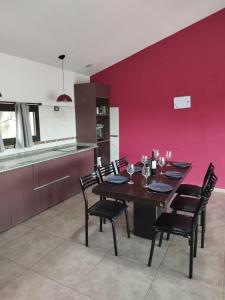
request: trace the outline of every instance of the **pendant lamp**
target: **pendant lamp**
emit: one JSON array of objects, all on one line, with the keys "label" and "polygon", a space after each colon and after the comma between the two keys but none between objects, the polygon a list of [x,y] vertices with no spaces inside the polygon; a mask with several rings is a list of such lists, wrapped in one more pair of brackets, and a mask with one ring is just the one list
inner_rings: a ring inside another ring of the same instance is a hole
[{"label": "pendant lamp", "polygon": [[65,57],[65,55],[61,55],[58,57],[62,62],[62,69],[63,85],[63,94],[59,95],[57,99],[57,102],[72,102],[72,100],[70,96],[66,94],[65,95],[64,80],[64,74],[63,61]]}]

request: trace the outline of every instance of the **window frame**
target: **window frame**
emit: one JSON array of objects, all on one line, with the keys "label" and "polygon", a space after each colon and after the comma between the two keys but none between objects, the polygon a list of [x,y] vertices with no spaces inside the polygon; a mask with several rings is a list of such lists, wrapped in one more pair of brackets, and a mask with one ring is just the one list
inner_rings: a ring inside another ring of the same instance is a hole
[{"label": "window frame", "polygon": [[[35,124],[36,125],[35,128],[36,135],[32,136],[33,143],[34,142],[40,141],[40,129],[39,114],[39,110],[38,105],[30,105],[29,103],[29,112],[34,112]],[[0,111],[15,111],[15,104],[7,103],[0,103]],[[5,138],[7,139],[3,139],[3,142],[6,147],[8,146],[12,146],[15,147],[16,139],[17,138]]]}]

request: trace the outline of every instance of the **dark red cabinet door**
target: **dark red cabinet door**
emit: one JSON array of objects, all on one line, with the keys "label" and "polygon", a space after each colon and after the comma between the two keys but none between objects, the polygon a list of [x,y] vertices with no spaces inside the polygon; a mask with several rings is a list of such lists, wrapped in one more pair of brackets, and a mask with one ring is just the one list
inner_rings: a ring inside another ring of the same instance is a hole
[{"label": "dark red cabinet door", "polygon": [[71,164],[71,160],[70,156],[66,156],[64,157],[58,158],[43,162],[33,165],[34,175],[34,186],[35,188],[48,184],[64,177],[70,175]]},{"label": "dark red cabinet door", "polygon": [[34,165],[34,184],[35,190],[34,192],[37,212],[40,212],[70,197],[76,193],[80,192],[79,177],[87,174],[93,171],[94,165],[94,152],[92,148],[91,150],[85,151],[78,153],[69,155],[64,157],[41,163]]},{"label": "dark red cabinet door", "polygon": [[35,199],[37,212],[40,212],[68,198],[72,196],[75,192],[73,180],[71,173],[72,168],[73,164],[73,158],[77,155],[67,155],[69,156],[62,157],[34,165],[34,177],[35,195]]},{"label": "dark red cabinet door", "polygon": [[70,175],[69,177],[65,177],[61,180],[56,182],[53,182],[34,191],[36,205],[36,209],[37,213],[38,213],[67,199],[72,196],[72,183]]},{"label": "dark red cabinet door", "polygon": [[12,225],[19,223],[35,214],[35,208],[36,210],[33,194],[33,170],[32,166],[28,166],[10,171],[7,176],[8,176],[9,191],[8,191],[10,207],[12,219]]},{"label": "dark red cabinet door", "polygon": [[71,156],[71,175],[73,183],[73,194],[81,192],[79,180],[79,177],[84,176],[94,171],[94,149],[93,149],[89,151],[84,151],[77,154]]},{"label": "dark red cabinet door", "polygon": [[8,195],[9,195],[8,177],[8,173],[7,172],[5,173],[1,173],[0,176],[0,232],[5,230],[9,228],[11,225],[11,217],[9,201]]}]

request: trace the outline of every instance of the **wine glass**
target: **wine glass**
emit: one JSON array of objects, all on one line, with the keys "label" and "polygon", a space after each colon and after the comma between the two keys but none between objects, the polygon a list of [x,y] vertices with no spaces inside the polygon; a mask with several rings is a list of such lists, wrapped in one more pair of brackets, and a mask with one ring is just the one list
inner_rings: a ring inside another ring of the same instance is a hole
[{"label": "wine glass", "polygon": [[165,158],[166,156],[167,164],[165,165],[170,166],[169,160],[171,159],[172,155],[172,151],[168,150],[166,152]]},{"label": "wine glass", "polygon": [[142,155],[141,162],[143,165],[144,166],[147,164],[148,160],[148,159],[147,155]]},{"label": "wine glass", "polygon": [[134,184],[134,182],[132,180],[132,174],[134,173],[135,169],[134,168],[134,164],[128,164],[126,168],[127,172],[130,176],[130,180],[129,180],[128,184]]},{"label": "wine glass", "polygon": [[148,188],[147,180],[150,175],[151,175],[150,168],[149,166],[143,166],[142,170],[142,174],[146,179],[146,184],[143,186],[146,188]]},{"label": "wine glass", "polygon": [[161,168],[161,172],[158,174],[162,175],[163,175],[163,174],[162,170],[164,165],[165,165],[165,157],[159,157],[158,163]]}]

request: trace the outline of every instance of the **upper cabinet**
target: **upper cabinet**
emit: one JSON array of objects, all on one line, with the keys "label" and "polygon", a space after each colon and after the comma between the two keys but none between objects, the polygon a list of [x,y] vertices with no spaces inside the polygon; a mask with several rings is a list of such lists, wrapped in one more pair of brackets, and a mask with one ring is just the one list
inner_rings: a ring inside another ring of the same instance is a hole
[{"label": "upper cabinet", "polygon": [[86,83],[82,84],[75,84],[74,93],[75,91],[75,104],[76,122],[76,126],[77,142],[84,142],[97,143],[98,147],[95,152],[95,165],[97,162],[97,157],[101,157],[102,164],[107,164],[110,160],[110,149],[109,145],[110,133],[110,126],[109,111],[110,101],[110,90],[109,86],[96,83]]}]

